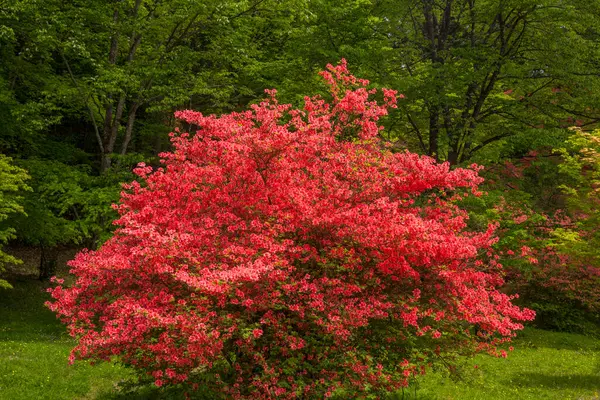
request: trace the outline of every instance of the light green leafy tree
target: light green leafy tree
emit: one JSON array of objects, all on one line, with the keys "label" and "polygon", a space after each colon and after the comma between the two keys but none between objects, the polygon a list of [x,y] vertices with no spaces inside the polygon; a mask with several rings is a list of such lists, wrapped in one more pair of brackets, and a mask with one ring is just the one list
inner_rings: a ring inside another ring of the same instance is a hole
[{"label": "light green leafy tree", "polygon": [[15,215],[10,218],[10,224],[19,228],[15,238],[22,243],[40,250],[39,279],[44,280],[50,278],[57,268],[56,251],[60,246],[82,246],[94,248],[110,236],[112,229],[112,222],[117,214],[110,205],[118,201],[121,181],[131,181],[134,177],[129,173],[118,174],[115,168],[109,173],[98,176],[91,175],[89,166],[70,166],[58,161],[30,159],[21,161],[21,165],[25,166],[33,178],[31,184],[33,190],[23,196],[22,203],[25,214]]},{"label": "light green leafy tree", "polygon": [[[5,122],[0,147],[22,154],[25,145],[35,157],[44,149],[44,137],[50,128],[65,126],[80,133],[80,137],[71,135],[80,148],[99,156],[98,170],[107,171],[115,159],[139,148],[147,148],[144,135],[147,126],[152,124],[173,125],[172,114],[176,109],[193,108],[208,112],[219,112],[243,107],[262,93],[269,83],[262,72],[272,61],[270,56],[280,51],[279,44],[291,31],[303,14],[306,0],[246,0],[242,1],[150,0],[102,0],[93,2],[50,0],[43,1],[15,0],[0,6],[0,53],[6,62],[0,63],[0,119]],[[52,138],[63,140],[65,135],[53,133]],[[24,129],[31,131],[25,140]]]},{"label": "light green leafy tree", "polygon": [[559,166],[560,174],[567,178],[560,188],[564,194],[566,208],[574,217],[574,225],[568,229],[557,229],[553,234],[554,238],[553,245],[560,251],[580,258],[595,266],[600,265],[600,233],[598,229],[600,222],[600,130],[587,132],[579,128],[572,128],[572,134],[562,147],[554,150],[562,156],[562,162]]},{"label": "light green leafy tree", "polygon": [[[24,212],[21,202],[22,199],[20,195],[23,191],[29,190],[29,188],[25,183],[29,177],[26,171],[12,164],[11,159],[1,154],[0,155],[0,222],[4,222],[11,214],[20,213]],[[15,237],[15,230],[13,227],[1,225],[0,228],[0,272],[4,272],[4,268],[7,263],[18,263],[21,261],[2,251],[2,245],[7,243],[7,241]],[[0,287],[9,288],[12,286],[5,280],[0,279]]]}]

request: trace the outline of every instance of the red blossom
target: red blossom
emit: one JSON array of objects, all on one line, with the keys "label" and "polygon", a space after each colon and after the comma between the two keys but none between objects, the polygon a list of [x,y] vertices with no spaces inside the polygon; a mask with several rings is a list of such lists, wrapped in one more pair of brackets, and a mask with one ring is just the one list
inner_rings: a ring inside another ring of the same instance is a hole
[{"label": "red blossom", "polygon": [[[533,319],[533,312],[512,305],[512,298],[500,292],[501,266],[482,257],[495,242],[493,225],[483,232],[466,231],[467,213],[453,202],[469,193],[479,195],[479,167],[451,170],[449,164],[407,152],[393,153],[379,138],[378,120],[396,103],[397,92],[385,90],[383,106],[374,101],[365,81],[350,75],[344,62],[321,73],[333,95],[332,104],[318,97],[307,98],[303,110],[278,103],[275,91],[268,91],[267,99],[244,112],[215,116],[188,110],[175,113],[178,118],[199,129],[194,133],[172,133],[174,152],[162,153],[163,167],[155,170],[141,163],[136,170],[142,183],[128,184],[117,207],[120,217],[115,235],[97,251],[82,251],[70,264],[77,281],[72,287],[58,286],[50,291],[55,301],[49,304],[78,340],[72,359],[108,360],[115,357],[153,377],[157,386],[168,383],[201,382],[224,397],[241,399],[320,398],[343,388],[347,393],[388,392],[408,385],[407,377],[420,371],[441,352],[480,341],[479,349],[491,350],[496,345],[464,328],[474,324],[487,333],[510,337],[523,326],[518,321]],[[431,330],[436,344],[422,349],[417,358],[401,342]]]}]

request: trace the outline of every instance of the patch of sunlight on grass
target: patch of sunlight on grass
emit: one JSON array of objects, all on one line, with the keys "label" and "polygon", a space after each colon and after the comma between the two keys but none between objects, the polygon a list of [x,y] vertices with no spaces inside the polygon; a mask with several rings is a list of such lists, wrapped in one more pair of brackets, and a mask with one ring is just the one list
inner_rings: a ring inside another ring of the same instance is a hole
[{"label": "patch of sunlight on grass", "polygon": [[469,361],[465,368],[467,372],[465,381],[455,382],[440,373],[431,373],[421,378],[415,395],[412,390],[404,396],[405,399],[438,400],[498,400],[513,399],[532,400],[547,399],[600,400],[600,341],[595,338],[574,334],[544,331],[528,328],[514,342],[515,349],[506,359],[480,355]]}]

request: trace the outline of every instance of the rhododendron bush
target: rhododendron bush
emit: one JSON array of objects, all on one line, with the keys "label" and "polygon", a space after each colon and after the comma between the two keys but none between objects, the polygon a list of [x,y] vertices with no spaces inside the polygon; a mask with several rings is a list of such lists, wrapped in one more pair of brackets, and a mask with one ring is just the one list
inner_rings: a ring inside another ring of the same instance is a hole
[{"label": "rhododendron bush", "polygon": [[480,233],[466,230],[467,214],[454,203],[465,196],[478,195],[478,167],[450,170],[448,165],[407,152],[393,153],[378,137],[378,120],[396,105],[397,93],[383,88],[382,93],[367,89],[368,82],[351,76],[344,62],[321,73],[332,92],[331,102],[319,97],[306,98],[303,110],[278,103],[275,91],[268,91],[267,99],[245,112],[210,117],[190,110],[175,114],[197,132],[172,134],[174,152],[162,154],[164,167],[156,169],[141,164],[136,170],[141,180],[128,185],[117,207],[120,217],[115,235],[97,251],[83,251],[70,263],[77,282],[71,287],[58,286],[51,291],[55,301],[50,304],[78,340],[71,359],[109,360],[114,357],[152,377],[156,385],[186,382],[229,398],[316,398],[340,394],[347,398],[370,394],[379,395],[408,385],[410,379],[437,361],[451,362],[451,356],[480,349],[505,356],[497,346],[523,327],[518,321],[533,319],[533,312],[513,306],[511,297],[497,290],[502,282],[502,270],[491,250],[494,226]]}]

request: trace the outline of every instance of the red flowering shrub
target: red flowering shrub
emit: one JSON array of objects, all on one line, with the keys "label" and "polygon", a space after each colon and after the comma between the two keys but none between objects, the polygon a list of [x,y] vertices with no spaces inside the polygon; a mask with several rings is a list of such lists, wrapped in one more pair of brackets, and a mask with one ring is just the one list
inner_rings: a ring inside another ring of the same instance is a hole
[{"label": "red flowering shrub", "polygon": [[494,240],[492,227],[481,233],[465,231],[467,214],[453,203],[459,198],[478,193],[478,168],[449,170],[449,166],[408,152],[393,154],[378,138],[378,119],[396,104],[396,92],[384,89],[382,106],[371,98],[376,92],[348,73],[345,62],[322,73],[334,96],[331,104],[320,98],[307,98],[302,110],[279,104],[272,90],[268,99],[244,112],[214,117],[191,111],[177,112],[177,117],[200,128],[194,135],[173,133],[174,152],[163,154],[165,167],[154,170],[141,164],[137,171],[143,183],[132,182],[117,208],[120,214],[116,235],[97,251],[82,251],[70,265],[77,279],[73,287],[57,287],[51,291],[55,301],[48,305],[69,325],[70,333],[79,340],[70,358],[107,360],[114,356],[153,377],[156,385],[187,382],[228,398],[318,398],[340,394],[349,399],[365,393],[381,394],[408,385],[408,380],[437,359],[472,349],[486,349],[498,355],[494,346],[522,328],[518,321],[533,319],[533,312],[511,305],[511,297],[499,292],[501,266],[488,256]]}]

